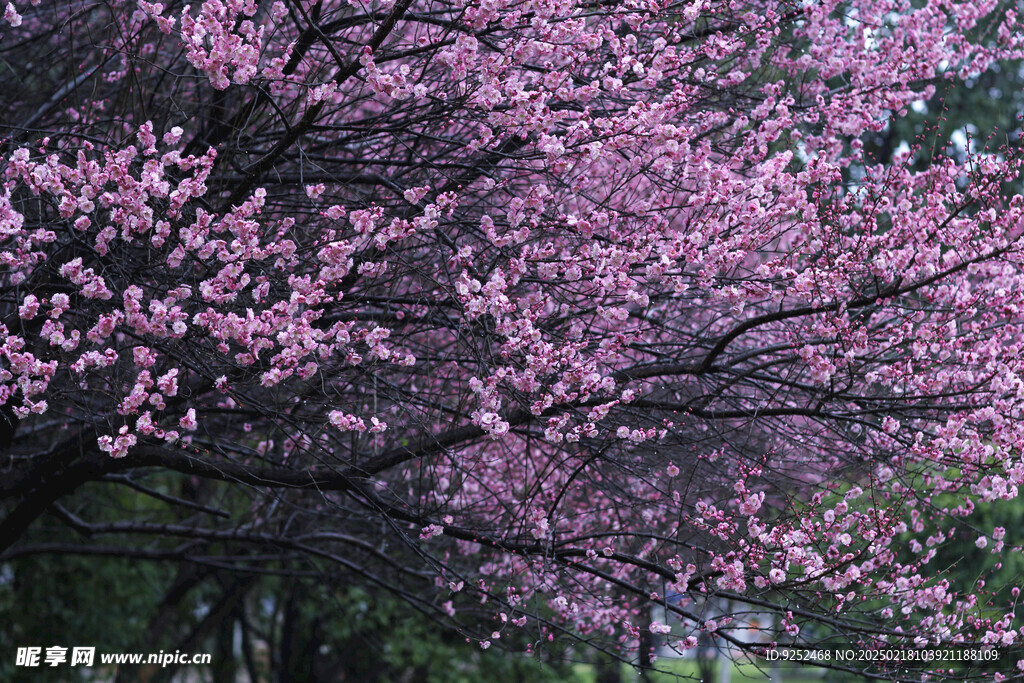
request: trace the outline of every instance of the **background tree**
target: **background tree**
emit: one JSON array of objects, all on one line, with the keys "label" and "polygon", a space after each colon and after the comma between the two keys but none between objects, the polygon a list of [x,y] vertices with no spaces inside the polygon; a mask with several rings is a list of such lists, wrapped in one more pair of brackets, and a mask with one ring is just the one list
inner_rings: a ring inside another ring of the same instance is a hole
[{"label": "background tree", "polygon": [[[277,675],[315,674],[314,644],[347,642],[310,596],[392,610],[425,615],[484,651],[504,645],[544,659],[574,641],[652,667],[647,645],[669,625],[650,621],[650,605],[661,603],[688,634],[674,646],[692,650],[702,637],[758,652],[727,628],[752,613],[774,612],[787,643],[906,647],[947,644],[1015,646],[1017,588],[954,583],[935,559],[970,531],[977,545],[1019,554],[1020,538],[973,512],[978,504],[1015,498],[1024,476],[1021,243],[1024,201],[1014,193],[1021,159],[1010,145],[863,152],[922,105],[1021,59],[1019,17],[996,3],[475,0],[281,3],[209,0],[200,4],[46,2],[7,5],[2,41],[4,194],[0,195],[0,402],[0,555],[11,586],[56,555],[133,561],[96,564],[123,578],[152,577],[138,649],[218,643],[219,666],[256,668],[251,638],[238,662],[226,662],[232,628],[257,628],[252,605],[260,608]],[[918,662],[837,666],[888,680],[927,671],[959,680],[985,671]],[[702,613],[711,604],[729,604],[727,615]],[[999,676],[1016,667],[1004,650]]]}]

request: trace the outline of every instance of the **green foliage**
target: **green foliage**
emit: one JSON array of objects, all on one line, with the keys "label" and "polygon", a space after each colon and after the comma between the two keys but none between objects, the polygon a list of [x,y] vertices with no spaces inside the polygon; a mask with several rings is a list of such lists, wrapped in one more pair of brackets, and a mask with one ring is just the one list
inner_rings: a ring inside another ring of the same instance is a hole
[{"label": "green foliage", "polygon": [[964,144],[969,142],[969,150],[977,152],[988,148],[994,150],[1003,145],[1019,147],[1021,125],[1018,113],[1024,109],[1023,77],[1024,64],[1017,60],[999,63],[991,70],[964,81],[954,79],[938,82],[931,98],[917,103],[905,116],[893,118],[882,131],[865,136],[863,142],[867,158],[877,163],[890,164],[895,153],[904,146],[917,150],[911,160],[916,169],[927,168],[935,157],[950,154],[961,157],[968,151]]},{"label": "green foliage", "polygon": [[[120,558],[102,558],[67,555],[61,557],[45,556],[31,557],[0,567],[0,650],[4,655],[0,660],[0,680],[10,681],[23,680],[27,670],[14,668],[14,655],[18,647],[93,647],[99,652],[131,652],[139,632],[145,628],[160,598],[160,587],[172,573],[172,567]],[[63,676],[70,677],[75,669],[65,666],[60,669]],[[76,671],[83,675],[90,670],[84,667]]]},{"label": "green foliage", "polygon": [[560,662],[547,662],[522,654],[522,643],[508,643],[511,653],[496,643],[485,651],[477,641],[454,632],[411,609],[408,604],[387,593],[373,593],[362,587],[348,586],[333,589],[320,585],[303,592],[299,608],[300,616],[292,630],[306,634],[316,647],[305,647],[319,660],[311,665],[312,681],[324,670],[343,672],[344,680],[375,681],[412,681],[427,683],[473,683],[484,680],[496,683],[527,681],[564,681],[570,683],[582,680],[570,665]]}]

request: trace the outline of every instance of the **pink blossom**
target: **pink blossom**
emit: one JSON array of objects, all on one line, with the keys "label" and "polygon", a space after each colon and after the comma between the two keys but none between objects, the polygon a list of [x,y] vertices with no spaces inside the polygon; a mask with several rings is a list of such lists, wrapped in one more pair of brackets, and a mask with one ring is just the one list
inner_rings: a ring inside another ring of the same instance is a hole
[{"label": "pink blossom", "polygon": [[746,515],[753,515],[757,513],[761,506],[765,496],[764,492],[756,494],[753,494],[747,497],[739,506],[740,513]]},{"label": "pink blossom", "polygon": [[177,395],[178,389],[178,368],[173,368],[166,373],[162,375],[157,379],[156,383],[165,396],[173,397]]},{"label": "pink blossom", "polygon": [[137,443],[137,437],[130,433],[127,426],[122,426],[119,431],[118,436],[114,437],[106,435],[102,436],[97,439],[98,446],[101,451],[108,453],[110,457],[117,458],[125,457],[128,453],[129,449]]},{"label": "pink blossom", "polygon": [[35,317],[38,311],[40,303],[36,296],[30,294],[25,296],[21,305],[19,308],[19,316],[23,319],[29,320]]},{"label": "pink blossom", "polygon": [[427,540],[436,536],[443,534],[444,530],[443,526],[435,524],[431,524],[424,527],[421,531],[419,537],[424,540]]},{"label": "pink blossom", "polygon": [[[631,658],[644,631],[667,636],[669,617],[651,622],[650,604],[665,603],[683,649],[698,647],[698,631],[751,631],[735,648],[757,652],[753,612],[773,612],[788,641],[807,623],[841,624],[850,644],[1016,643],[1016,587],[1008,586],[1000,555],[1017,552],[1004,528],[984,524],[1024,486],[1024,202],[1014,189],[1022,158],[1006,136],[959,133],[933,144],[919,122],[941,119],[941,95],[962,102],[1024,57],[1023,19],[1004,3],[851,1],[841,7],[811,2],[570,3],[557,0],[457,2],[302,3],[202,0],[183,6],[142,0],[85,11],[73,2],[5,12],[6,116],[19,129],[5,141],[0,168],[0,253],[7,307],[0,331],[0,406],[18,423],[8,470],[10,502],[26,528],[64,533],[35,513],[66,510],[105,533],[74,540],[84,551],[132,545],[111,535],[154,529],[272,550],[286,566],[338,564],[356,583],[379,575],[412,602],[453,618],[460,599],[459,627],[484,649],[529,623],[532,643],[598,639]],[[203,503],[250,500],[238,526],[165,498],[167,481],[205,493]],[[965,585],[946,572],[966,527],[995,562]],[[131,483],[159,488],[150,513],[132,519],[113,489]],[[89,471],[88,439],[118,461],[82,489],[62,485]],[[217,549],[185,541],[191,561],[218,565]],[[940,665],[915,661],[908,676],[934,677]]]},{"label": "pink blossom", "polygon": [[5,21],[11,26],[16,28],[22,25],[22,16],[17,11],[13,3],[7,3],[4,15]]},{"label": "pink blossom", "polygon": [[330,423],[335,427],[341,431],[357,431],[361,432],[366,430],[366,426],[362,419],[345,413],[342,411],[335,410],[330,412],[328,416]]},{"label": "pink blossom", "polygon": [[195,408],[190,408],[186,413],[179,421],[179,425],[183,428],[189,431],[195,431],[197,428],[196,412]]}]

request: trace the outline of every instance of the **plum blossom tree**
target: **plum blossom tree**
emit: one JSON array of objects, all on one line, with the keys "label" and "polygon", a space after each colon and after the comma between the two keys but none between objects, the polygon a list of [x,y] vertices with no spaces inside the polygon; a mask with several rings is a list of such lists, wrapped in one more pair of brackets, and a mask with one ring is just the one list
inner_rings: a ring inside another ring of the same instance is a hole
[{"label": "plum blossom tree", "polygon": [[[651,636],[675,633],[668,645],[686,651],[703,638],[760,654],[738,631],[750,613],[774,614],[773,644],[907,648],[955,645],[1004,648],[986,672],[926,661],[828,663],[886,680],[901,676],[1013,676],[1018,587],[950,581],[963,568],[932,560],[966,538],[992,554],[1021,554],[1019,530],[985,527],[976,511],[1016,497],[1024,476],[1024,211],[1016,149],[978,141],[947,155],[945,140],[923,134],[928,163],[903,147],[880,163],[863,146],[924,100],[1024,54],[1022,18],[997,2],[870,0],[469,0],[110,2],[36,0],[9,3],[4,14],[0,292],[0,559],[11,568],[37,554],[111,555],[254,575],[320,572],[331,580],[389,591],[485,649],[511,643],[535,653],[569,638],[651,667]],[[653,605],[663,607],[670,623],[650,622]],[[118,490],[139,493],[127,507]]]}]

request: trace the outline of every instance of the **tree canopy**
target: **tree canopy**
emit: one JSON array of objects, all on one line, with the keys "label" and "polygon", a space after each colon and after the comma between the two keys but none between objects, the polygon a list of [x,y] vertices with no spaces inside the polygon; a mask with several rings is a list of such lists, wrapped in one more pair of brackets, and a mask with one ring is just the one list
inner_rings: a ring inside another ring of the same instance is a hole
[{"label": "tree canopy", "polygon": [[[354,642],[405,612],[427,621],[473,652],[506,647],[544,660],[568,646],[649,666],[655,637],[682,653],[708,640],[761,657],[767,647],[742,634],[751,614],[772,614],[771,647],[1000,648],[982,667],[926,661],[827,663],[879,679],[1005,677],[1018,672],[1015,575],[1024,539],[1002,514],[1024,480],[1024,211],[1016,130],[977,129],[1007,116],[958,104],[1019,80],[1024,28],[1016,10],[998,2],[875,0],[329,0],[152,2],[38,0],[8,3],[0,35],[0,506],[0,584],[57,571],[53,555],[147,585],[124,601],[150,604],[140,645],[195,643],[244,616],[247,596],[267,590],[265,629],[280,636],[279,676],[311,642]],[[368,605],[380,614],[329,638],[314,611]],[[167,628],[160,620],[189,598],[203,605]]]}]

